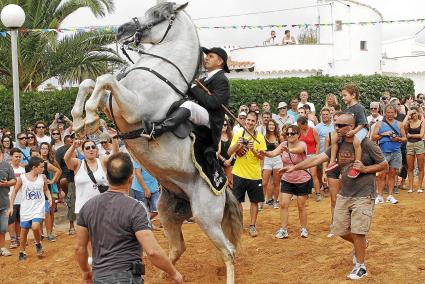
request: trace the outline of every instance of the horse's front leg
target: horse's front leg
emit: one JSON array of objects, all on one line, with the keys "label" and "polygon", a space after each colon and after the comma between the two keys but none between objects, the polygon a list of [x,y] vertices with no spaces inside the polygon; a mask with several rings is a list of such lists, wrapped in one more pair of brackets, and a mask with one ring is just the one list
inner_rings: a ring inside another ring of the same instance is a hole
[{"label": "horse's front leg", "polygon": [[77,136],[83,136],[86,134],[84,129],[85,123],[83,116],[84,107],[84,103],[88,95],[93,91],[95,86],[95,82],[94,81],[90,79],[86,79],[79,85],[79,89],[77,95],[74,105],[71,111],[71,114],[73,118],[73,130],[76,132]]},{"label": "horse's front leg", "polygon": [[139,107],[140,103],[136,94],[126,88],[117,81],[113,75],[109,74],[105,74],[97,78],[93,93],[90,98],[86,103],[85,107],[86,113],[86,118],[85,123],[87,132],[92,133],[96,131],[99,127],[99,117],[97,114],[97,110],[105,104],[107,95],[110,91],[113,97],[122,117],[130,124],[134,124],[141,121],[140,111],[133,111],[136,110],[140,110]]}]

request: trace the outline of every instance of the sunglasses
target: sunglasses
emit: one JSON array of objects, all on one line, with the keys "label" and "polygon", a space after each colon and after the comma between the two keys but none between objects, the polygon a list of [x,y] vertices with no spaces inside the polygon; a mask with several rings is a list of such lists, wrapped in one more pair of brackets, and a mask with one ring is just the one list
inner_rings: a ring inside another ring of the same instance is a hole
[{"label": "sunglasses", "polygon": [[91,145],[93,146],[86,146],[84,149],[87,151],[91,149],[93,149],[93,150],[97,148],[95,145]]},{"label": "sunglasses", "polygon": [[20,140],[24,140],[25,139],[26,141],[27,137],[21,137],[17,139]]},{"label": "sunglasses", "polygon": [[34,139],[34,136],[29,136],[26,138],[30,139]]},{"label": "sunglasses", "polygon": [[43,150],[48,151],[50,149],[46,148],[40,148],[40,150]]},{"label": "sunglasses", "polygon": [[105,141],[101,141],[100,144],[107,144],[109,142]]},{"label": "sunglasses", "polygon": [[35,128],[40,129],[44,129],[46,127],[44,126],[38,126]]},{"label": "sunglasses", "polygon": [[223,126],[227,126],[229,124],[226,123],[224,124],[223,125]]},{"label": "sunglasses", "polygon": [[386,101],[390,99],[391,98],[385,97],[381,97],[381,100]]},{"label": "sunglasses", "polygon": [[283,109],[287,109],[287,107],[282,107],[277,110]]},{"label": "sunglasses", "polygon": [[52,133],[52,135],[60,135],[60,133]]},{"label": "sunglasses", "polygon": [[372,107],[369,109],[374,110],[378,110],[378,108]]},{"label": "sunglasses", "polygon": [[336,127],[341,128],[351,125],[349,124],[335,124]]},{"label": "sunglasses", "polygon": [[285,132],[286,136],[294,136],[298,134],[297,132],[286,132],[286,134]]}]

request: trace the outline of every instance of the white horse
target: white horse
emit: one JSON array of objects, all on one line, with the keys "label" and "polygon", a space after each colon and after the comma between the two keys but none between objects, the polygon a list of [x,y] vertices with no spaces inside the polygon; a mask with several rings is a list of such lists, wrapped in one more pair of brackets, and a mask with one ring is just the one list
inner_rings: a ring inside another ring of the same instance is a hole
[{"label": "white horse", "polygon": [[[186,94],[189,84],[196,75],[200,53],[199,41],[196,29],[189,16],[183,10],[188,4],[178,6],[174,3],[165,2],[157,5],[147,11],[144,16],[122,25],[118,31],[117,40],[123,44],[134,40],[154,44],[148,53],[166,58],[177,66],[155,56],[143,55],[127,70],[136,69],[127,72],[124,78],[119,81],[112,75],[106,74],[94,80],[86,80],[81,83],[72,114],[74,121],[74,129],[79,136],[95,132],[99,127],[99,118],[96,112],[100,109],[114,120],[119,131],[127,133],[142,128],[144,120],[155,121],[164,119],[170,106],[181,98],[179,94],[170,85]],[[154,142],[141,137],[125,140],[126,149],[168,190],[163,190],[158,204],[159,216],[169,243],[169,257],[173,264],[177,261],[186,249],[181,228],[183,221],[191,216],[219,250],[226,266],[227,276],[227,283],[234,283],[234,261],[236,249],[242,235],[242,217],[237,201],[230,192],[219,195],[214,194],[195,168],[191,158],[191,141],[189,137],[178,139],[171,133],[166,133]],[[148,69],[154,70],[167,79],[162,80]],[[86,117],[83,119],[84,101],[91,94],[85,105]],[[108,105],[112,104],[112,111]]]}]

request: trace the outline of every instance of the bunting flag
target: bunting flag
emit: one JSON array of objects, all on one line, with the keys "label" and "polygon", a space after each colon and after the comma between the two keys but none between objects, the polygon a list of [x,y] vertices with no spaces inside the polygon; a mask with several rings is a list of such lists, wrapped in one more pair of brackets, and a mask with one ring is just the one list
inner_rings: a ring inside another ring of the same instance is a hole
[{"label": "bunting flag", "polygon": [[[225,30],[234,29],[251,30],[255,29],[280,28],[307,28],[314,27],[316,28],[336,25],[332,23],[303,23],[301,24],[280,24],[258,25],[241,25],[219,26],[197,26],[197,29],[202,30],[214,30],[221,29]],[[93,27],[72,27],[68,28],[46,29],[31,29],[23,28],[19,29],[19,33],[28,33],[32,32],[37,33],[47,33],[51,32],[60,33],[71,32],[75,33],[90,32],[109,32],[116,33],[119,26],[97,26]],[[425,18],[419,18],[415,19],[386,20],[379,21],[359,22],[343,22],[337,25],[356,25],[365,26],[381,24],[400,24],[421,23],[425,23]],[[9,31],[0,31],[0,37],[6,37]]]}]

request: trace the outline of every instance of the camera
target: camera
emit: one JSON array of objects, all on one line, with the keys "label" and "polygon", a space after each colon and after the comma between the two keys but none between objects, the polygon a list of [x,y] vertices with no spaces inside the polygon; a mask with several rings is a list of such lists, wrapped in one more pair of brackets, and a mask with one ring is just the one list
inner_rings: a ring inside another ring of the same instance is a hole
[{"label": "camera", "polygon": [[64,119],[64,114],[60,113],[59,114],[58,119],[63,121]]},{"label": "camera", "polygon": [[244,146],[248,146],[249,142],[250,141],[244,138],[241,139],[243,139],[242,143]]},{"label": "camera", "polygon": [[399,136],[395,133],[392,133],[391,136],[391,138],[395,138]]}]

